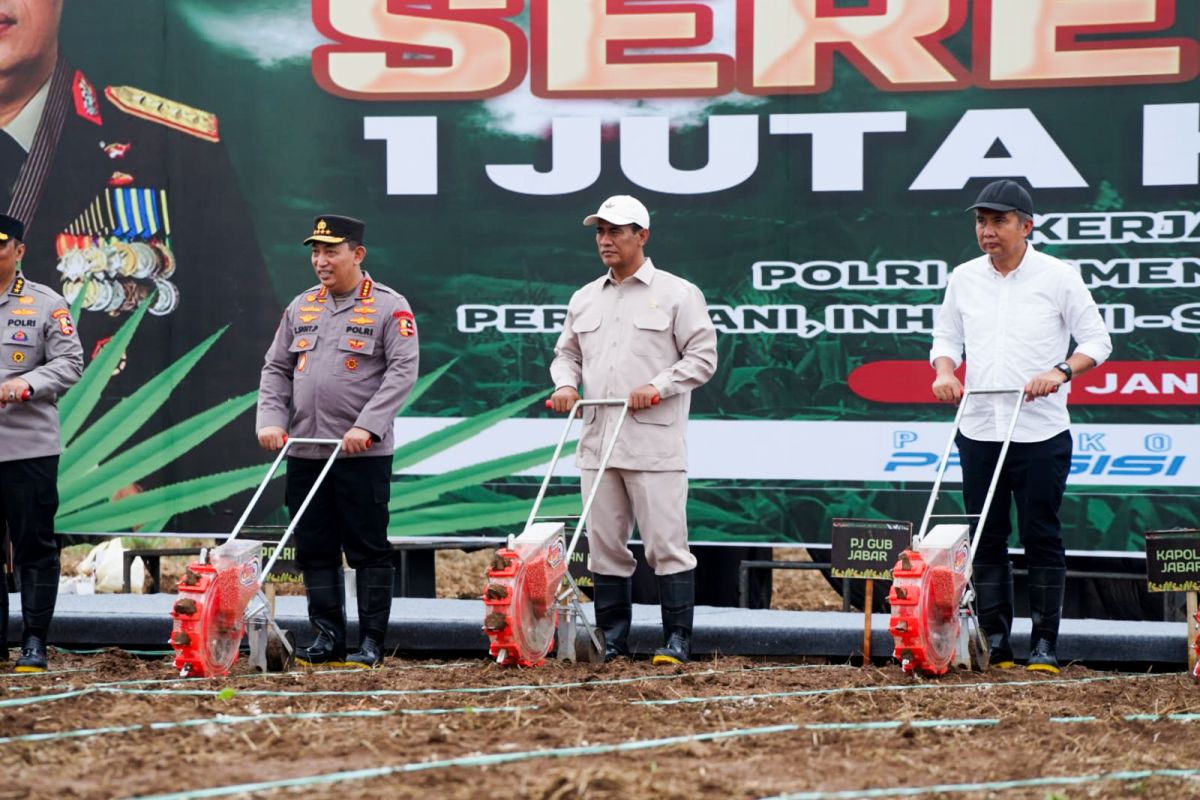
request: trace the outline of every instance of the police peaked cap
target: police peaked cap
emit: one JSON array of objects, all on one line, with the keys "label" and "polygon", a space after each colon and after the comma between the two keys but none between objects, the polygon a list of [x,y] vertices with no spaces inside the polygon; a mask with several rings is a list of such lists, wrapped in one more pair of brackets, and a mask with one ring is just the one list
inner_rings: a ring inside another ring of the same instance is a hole
[{"label": "police peaked cap", "polygon": [[327,214],[314,217],[312,233],[303,241],[305,245],[315,242],[331,244],[339,244],[348,240],[363,243],[365,231],[365,223],[358,219],[346,216]]}]

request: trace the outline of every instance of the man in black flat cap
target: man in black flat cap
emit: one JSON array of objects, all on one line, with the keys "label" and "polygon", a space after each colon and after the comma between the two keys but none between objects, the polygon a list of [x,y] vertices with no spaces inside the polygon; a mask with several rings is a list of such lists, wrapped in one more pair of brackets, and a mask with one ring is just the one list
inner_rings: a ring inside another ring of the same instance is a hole
[{"label": "man in black flat cap", "polygon": [[[1027,555],[1032,629],[1027,670],[1057,673],[1056,643],[1064,596],[1066,563],[1058,514],[1071,463],[1072,443],[1064,384],[1107,359],[1112,349],[1110,337],[1095,303],[1078,273],[1064,262],[1034,250],[1026,240],[1033,227],[1033,203],[1028,191],[1012,180],[998,180],[985,187],[972,207],[978,243],[984,255],[958,266],[951,275],[934,330],[930,360],[937,373],[931,388],[938,401],[959,402],[964,388],[954,373],[967,353],[966,385],[980,389],[1024,386],[1026,407],[1021,412],[981,536],[973,568],[979,622],[989,641],[992,665],[1011,668],[1014,656],[1009,638],[1014,610],[1012,570],[1008,552],[1010,505],[1016,501],[1020,541]],[[978,396],[967,405],[956,440],[962,465],[964,502],[968,514],[980,514],[1012,412],[1012,396]],[[1068,356],[1071,337],[1077,346]]]},{"label": "man in black flat cap", "polygon": [[[365,223],[350,217],[326,215],[315,218],[312,233],[305,239],[319,283],[300,294],[287,306],[262,368],[256,427],[259,444],[268,451],[280,451],[288,437],[341,439],[342,450],[295,530],[298,566],[303,570],[310,620],[317,632],[316,641],[296,653],[297,660],[309,664],[341,664],[371,667],[381,666],[390,613],[394,575],[387,533],[393,446],[393,420],[418,378],[418,343],[415,319],[405,298],[386,286],[375,283],[363,272]],[[294,516],[317,478],[331,449],[307,444],[289,450],[285,501]],[[342,555],[355,571],[360,630],[360,649],[347,658]]]},{"label": "man in black flat cap", "polygon": [[54,521],[58,506],[57,477],[61,449],[57,400],[81,376],[83,360],[81,344],[65,300],[50,288],[25,278],[18,267],[26,251],[23,224],[11,216],[0,214],[0,436],[4,442],[0,449],[0,660],[7,659],[8,592],[3,580],[5,526],[12,545],[13,561],[20,578],[23,629],[21,654],[15,665],[18,672],[40,672],[47,668],[46,640],[56,603],[60,568],[58,544],[55,540]]}]

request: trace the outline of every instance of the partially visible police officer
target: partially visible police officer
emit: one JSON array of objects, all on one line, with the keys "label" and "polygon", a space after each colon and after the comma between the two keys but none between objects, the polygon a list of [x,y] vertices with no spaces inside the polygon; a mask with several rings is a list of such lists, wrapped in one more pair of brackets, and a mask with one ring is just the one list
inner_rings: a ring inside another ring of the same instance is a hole
[{"label": "partially visible police officer", "polygon": [[[260,445],[271,452],[280,450],[288,437],[341,439],[344,448],[296,528],[297,561],[304,574],[310,620],[318,634],[313,644],[297,651],[297,659],[308,664],[346,663],[367,667],[380,666],[390,613],[394,575],[387,532],[393,445],[393,420],[414,385],[418,371],[418,337],[413,312],[404,297],[374,281],[362,271],[364,222],[350,217],[327,215],[315,218],[312,234],[305,240],[319,284],[300,294],[288,305],[262,368],[256,427]],[[286,484],[287,505],[294,516],[328,458],[329,449],[308,445],[289,450]],[[355,571],[360,629],[360,649],[347,658],[342,554]]]},{"label": "partially visible police officer", "polygon": [[[61,449],[57,397],[80,378],[83,363],[82,348],[65,300],[46,286],[25,279],[18,269],[25,252],[23,223],[14,218],[0,213],[0,343],[0,471],[0,518],[6,524],[20,583],[23,629],[21,654],[15,665],[18,672],[41,672],[47,668],[46,639],[57,599],[60,565],[53,524],[58,509],[57,474]],[[7,660],[8,588],[0,586],[0,659]]]}]

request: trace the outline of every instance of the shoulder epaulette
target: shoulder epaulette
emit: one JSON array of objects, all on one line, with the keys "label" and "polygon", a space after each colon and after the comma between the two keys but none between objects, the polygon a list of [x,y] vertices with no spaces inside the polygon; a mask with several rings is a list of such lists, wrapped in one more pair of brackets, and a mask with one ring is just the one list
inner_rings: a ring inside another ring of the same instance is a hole
[{"label": "shoulder epaulette", "polygon": [[128,86],[110,86],[105,89],[105,96],[119,109],[134,116],[161,124],[211,142],[219,142],[218,119],[216,115]]}]

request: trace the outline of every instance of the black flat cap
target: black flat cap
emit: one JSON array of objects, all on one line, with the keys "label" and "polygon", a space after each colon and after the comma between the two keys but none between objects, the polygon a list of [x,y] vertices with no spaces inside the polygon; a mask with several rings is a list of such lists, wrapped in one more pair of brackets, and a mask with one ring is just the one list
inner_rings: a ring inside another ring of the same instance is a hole
[{"label": "black flat cap", "polygon": [[364,242],[365,225],[363,221],[347,216],[328,214],[315,217],[313,223],[313,231],[302,243],[307,245],[313,242],[320,242],[330,244],[339,244],[345,241],[350,240],[360,243]]},{"label": "black flat cap", "polygon": [[1003,212],[1014,211],[1020,211],[1030,216],[1034,214],[1033,201],[1028,191],[1015,181],[1007,179],[1003,179],[991,183],[984,187],[974,204],[966,210],[973,210],[981,208]]},{"label": "black flat cap", "polygon": [[5,214],[0,214],[0,243],[6,242],[12,239],[19,241],[23,241],[24,235],[24,224],[19,220]]}]

